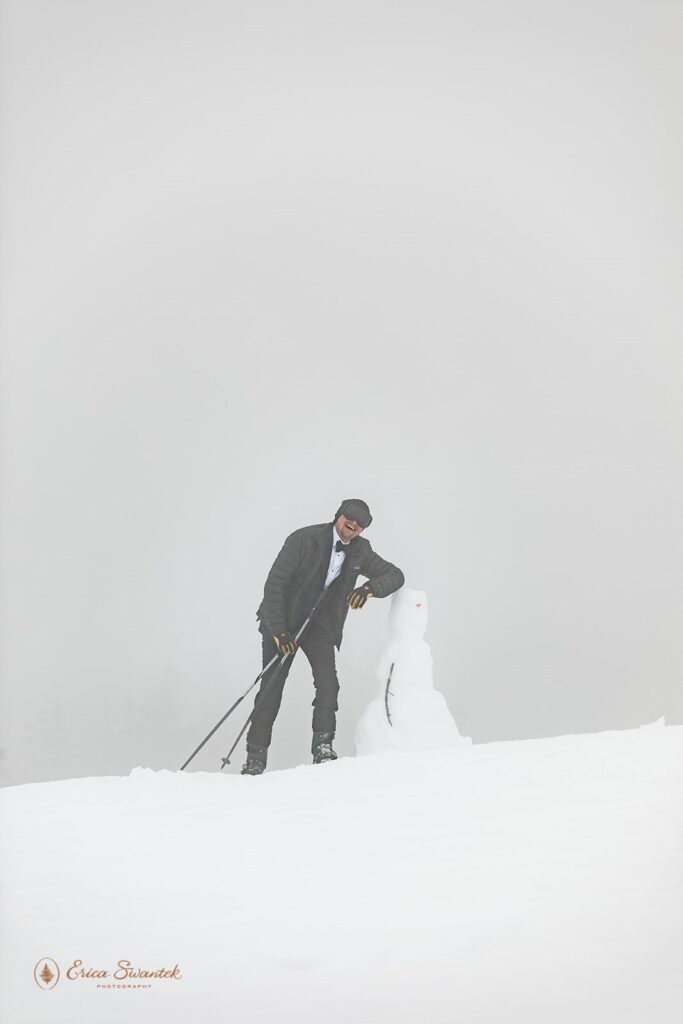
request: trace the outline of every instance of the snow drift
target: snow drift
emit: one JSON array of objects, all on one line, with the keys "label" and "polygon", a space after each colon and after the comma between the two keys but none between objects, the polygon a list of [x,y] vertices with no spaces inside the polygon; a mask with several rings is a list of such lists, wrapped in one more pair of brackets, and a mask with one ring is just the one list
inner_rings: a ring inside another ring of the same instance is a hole
[{"label": "snow drift", "polygon": [[578,1024],[679,1024],[683,1003],[680,963],[683,922],[683,728],[659,724],[637,730],[411,752],[394,752],[248,777],[135,769],[129,777],[90,778],[14,787],[1,792],[3,901],[0,1018],[12,1024],[106,1024],[111,1021],[215,1024],[320,1021],[330,1024],[501,1024]]}]

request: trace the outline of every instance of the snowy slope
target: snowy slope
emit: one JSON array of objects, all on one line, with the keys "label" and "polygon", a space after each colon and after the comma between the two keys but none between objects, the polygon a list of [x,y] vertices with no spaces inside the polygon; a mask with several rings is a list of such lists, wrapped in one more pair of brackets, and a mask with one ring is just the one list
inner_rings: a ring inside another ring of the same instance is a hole
[{"label": "snowy slope", "polygon": [[[0,1018],[5,1024],[106,1024],[111,1021],[213,1024],[318,1021],[337,1024],[501,1024],[632,1024],[678,1024],[683,1018],[683,811],[683,728],[658,725],[632,731],[440,749],[430,754],[392,753],[270,773],[260,777],[135,769],[129,777],[90,778],[16,787],[1,792],[3,901]],[[115,980],[65,977],[76,958],[86,967],[114,972],[120,959],[146,970],[178,967],[182,977],[147,980],[148,988],[99,987]],[[62,973],[53,988],[43,991],[33,978],[34,966],[44,957],[54,958]]]}]

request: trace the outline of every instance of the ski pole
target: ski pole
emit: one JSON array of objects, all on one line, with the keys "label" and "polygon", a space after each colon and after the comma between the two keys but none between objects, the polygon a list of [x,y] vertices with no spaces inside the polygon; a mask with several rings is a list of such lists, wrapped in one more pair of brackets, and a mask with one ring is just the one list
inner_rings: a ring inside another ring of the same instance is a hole
[{"label": "ski pole", "polygon": [[[260,672],[254,681],[229,709],[202,741],[181,767],[181,771],[185,769],[197,754],[249,693],[265,674],[277,661],[281,659],[280,664],[273,675],[273,679],[279,673],[280,667],[290,655],[288,651],[284,656],[276,654]],[[318,598],[311,612],[297,634],[295,641],[299,638],[309,623],[327,591],[325,588]]]},{"label": "ski pole", "polygon": [[180,770],[184,770],[196,755],[241,702],[245,699],[250,692],[268,670],[281,657],[277,653],[266,666],[262,670],[251,685],[248,688],[235,702],[226,713],[203,740],[181,767]]}]

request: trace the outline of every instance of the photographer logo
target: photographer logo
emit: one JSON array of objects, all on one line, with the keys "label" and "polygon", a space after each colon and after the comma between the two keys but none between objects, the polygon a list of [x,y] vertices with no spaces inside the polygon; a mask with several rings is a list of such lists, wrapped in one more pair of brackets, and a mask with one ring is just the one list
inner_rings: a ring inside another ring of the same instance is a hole
[{"label": "photographer logo", "polygon": [[[129,960],[121,959],[111,968],[84,966],[83,960],[76,958],[64,972],[64,977],[69,981],[80,981],[99,989],[150,989],[155,982],[180,981],[183,977],[178,963],[171,967],[164,966],[148,968],[138,966]],[[62,973],[56,961],[48,957],[43,957],[34,966],[34,979],[41,989],[50,989],[55,987]]]},{"label": "photographer logo", "polygon": [[34,978],[39,987],[43,989],[51,989],[55,987],[60,977],[60,970],[56,961],[48,957],[44,957],[37,962],[34,969]]}]

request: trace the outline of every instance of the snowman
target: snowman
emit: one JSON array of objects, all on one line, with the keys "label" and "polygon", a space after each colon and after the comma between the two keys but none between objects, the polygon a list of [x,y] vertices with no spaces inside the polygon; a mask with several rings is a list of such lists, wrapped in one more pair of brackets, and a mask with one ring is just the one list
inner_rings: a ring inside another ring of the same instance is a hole
[{"label": "snowman", "polygon": [[392,594],[389,616],[389,642],[378,663],[376,677],[379,684],[377,694],[361,717],[356,728],[355,747],[357,756],[395,749],[412,750],[471,743],[471,739],[461,737],[443,696],[434,689],[432,673],[433,661],[430,646],[424,639],[428,615],[426,593],[404,587]]}]

